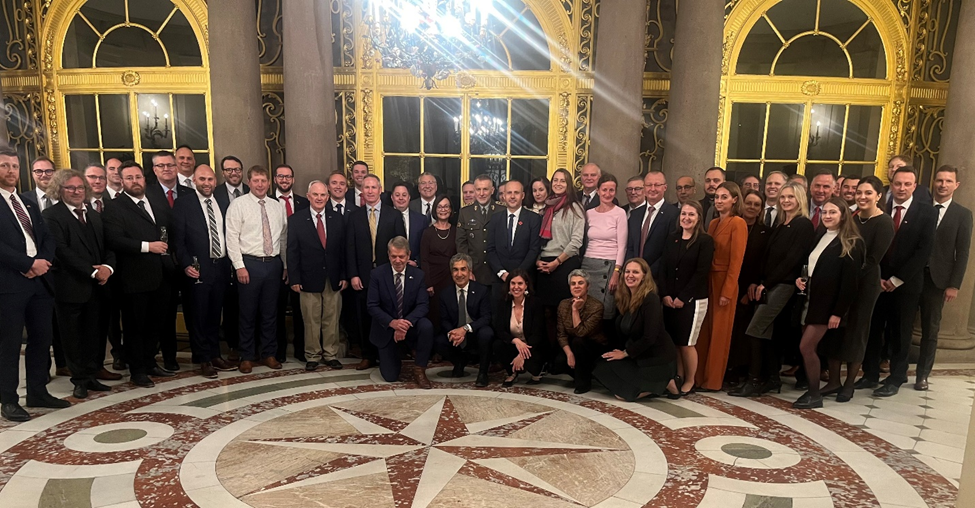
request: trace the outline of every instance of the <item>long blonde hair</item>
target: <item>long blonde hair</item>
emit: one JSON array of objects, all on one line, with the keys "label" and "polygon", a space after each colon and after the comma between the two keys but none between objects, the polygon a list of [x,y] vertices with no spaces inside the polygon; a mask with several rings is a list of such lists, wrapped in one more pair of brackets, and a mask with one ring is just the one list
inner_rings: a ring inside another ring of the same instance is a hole
[{"label": "long blonde hair", "polygon": [[[806,196],[806,189],[801,185],[795,182],[791,182],[784,185],[779,192],[780,198],[782,190],[788,189],[792,190],[797,202],[797,210],[792,217],[802,217],[809,218],[808,205],[808,200]],[[783,224],[786,219],[786,213],[782,210],[781,205],[777,202],[776,206],[777,212],[775,224]]]},{"label": "long blonde hair", "polygon": [[629,264],[634,263],[639,265],[644,275],[643,279],[639,286],[632,292],[628,286],[623,282],[618,285],[614,295],[617,309],[622,314],[629,312],[634,312],[640,307],[648,294],[657,292],[653,277],[650,272],[650,268],[646,261],[641,258],[631,258],[623,264],[623,272]]},{"label": "long blonde hair", "polygon": [[859,230],[853,222],[850,210],[844,199],[837,197],[832,197],[824,204],[832,204],[840,209],[841,217],[837,236],[841,243],[842,250],[841,257],[850,255],[857,242],[862,240]]}]

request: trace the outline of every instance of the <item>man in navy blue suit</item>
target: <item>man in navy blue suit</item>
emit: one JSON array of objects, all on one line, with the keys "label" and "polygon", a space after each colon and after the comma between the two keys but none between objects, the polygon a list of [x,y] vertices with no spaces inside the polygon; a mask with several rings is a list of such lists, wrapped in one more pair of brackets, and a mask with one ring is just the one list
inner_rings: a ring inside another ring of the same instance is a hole
[{"label": "man in navy blue suit", "polygon": [[505,187],[504,197],[506,209],[498,213],[488,224],[487,260],[491,269],[502,282],[495,284],[494,293],[499,299],[503,297],[505,290],[504,285],[510,272],[516,269],[528,270],[531,274],[541,248],[540,230],[542,217],[522,207],[524,196],[524,186],[520,181],[512,180]]},{"label": "man in navy blue suit", "polygon": [[20,168],[17,151],[3,146],[0,150],[0,197],[5,202],[0,207],[0,415],[9,421],[20,422],[29,420],[30,416],[19,404],[18,394],[20,349],[25,325],[28,335],[25,362],[28,406],[59,408],[70,406],[68,402],[53,397],[47,392],[49,350],[53,333],[53,296],[47,275],[55,255],[55,242],[36,207],[24,203],[16,194]]},{"label": "man in navy blue suit", "polygon": [[422,270],[408,265],[410,250],[407,239],[398,235],[387,244],[389,263],[378,266],[371,272],[371,281],[368,288],[367,309],[373,320],[369,339],[378,349],[381,376],[388,382],[394,382],[398,380],[402,364],[398,350],[399,343],[404,342],[416,351],[414,374],[415,380],[421,388],[428,389],[432,386],[425,373],[433,345],[433,326],[427,318],[429,300]]},{"label": "man in navy blue suit", "polygon": [[470,279],[473,262],[468,254],[458,253],[451,258],[450,263],[454,291],[441,291],[439,299],[442,328],[445,332],[436,338],[437,350],[454,364],[452,377],[463,377],[467,358],[467,352],[476,348],[478,354],[479,366],[475,386],[484,387],[488,385],[488,369],[490,365],[491,343],[494,337],[491,321],[491,308],[488,288]]},{"label": "man in navy blue suit", "polygon": [[339,345],[339,318],[341,306],[340,292],[346,288],[344,219],[338,212],[325,210],[329,194],[325,184],[317,179],[309,184],[307,197],[311,206],[307,209],[297,212],[289,218],[287,257],[291,290],[299,295],[301,314],[304,324],[304,356],[306,360],[306,370],[313,371],[322,363],[334,369],[342,369],[342,364],[338,361]]},{"label": "man in navy blue suit", "polygon": [[410,190],[409,185],[404,182],[399,182],[394,184],[391,190],[391,198],[394,208],[401,216],[410,246],[410,264],[415,267],[419,267],[420,257],[420,250],[421,240],[424,232],[430,224],[429,218],[413,209],[410,199]]},{"label": "man in navy blue suit", "polygon": [[349,215],[356,207],[355,203],[347,199],[348,187],[348,181],[346,176],[340,169],[329,175],[327,183],[330,198],[326,205],[326,211],[331,212],[337,212],[343,219],[347,219]]},{"label": "man in navy blue suit", "polygon": [[200,365],[201,376],[215,380],[218,371],[234,371],[239,365],[224,360],[221,355],[219,343],[220,322],[225,293],[230,283],[231,264],[227,255],[225,221],[227,206],[220,204],[213,193],[217,185],[214,172],[207,164],[200,164],[193,173],[196,199],[187,196],[176,201],[173,211],[173,241],[179,267],[191,281],[187,286],[193,311],[184,315],[192,317],[187,322],[187,326],[196,332],[190,336],[193,362]]},{"label": "man in navy blue suit", "polygon": [[677,228],[678,208],[673,204],[666,203],[664,196],[667,189],[666,179],[663,173],[658,171],[650,171],[644,179],[644,186],[647,198],[647,203],[633,210],[628,220],[628,236],[626,258],[642,257],[651,268],[652,274],[656,277],[660,276],[657,272],[659,261],[662,256],[668,235]]}]

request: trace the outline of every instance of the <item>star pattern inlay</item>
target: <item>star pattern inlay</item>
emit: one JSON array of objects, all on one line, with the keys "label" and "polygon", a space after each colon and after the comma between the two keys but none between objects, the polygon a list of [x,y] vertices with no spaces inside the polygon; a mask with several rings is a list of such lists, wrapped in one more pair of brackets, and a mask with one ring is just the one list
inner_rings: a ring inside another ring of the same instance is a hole
[{"label": "star pattern inlay", "polygon": [[561,500],[576,505],[583,505],[571,496],[509,460],[507,458],[581,454],[620,451],[612,448],[512,438],[511,434],[543,419],[555,411],[528,413],[517,418],[507,418],[468,425],[464,423],[449,397],[445,396],[410,423],[364,412],[330,406],[331,410],[356,429],[357,433],[334,436],[266,439],[248,441],[257,444],[338,453],[342,456],[264,487],[252,494],[268,493],[333,482],[386,472],[389,480],[396,508],[425,508],[456,475],[460,474],[516,488],[531,493]]}]

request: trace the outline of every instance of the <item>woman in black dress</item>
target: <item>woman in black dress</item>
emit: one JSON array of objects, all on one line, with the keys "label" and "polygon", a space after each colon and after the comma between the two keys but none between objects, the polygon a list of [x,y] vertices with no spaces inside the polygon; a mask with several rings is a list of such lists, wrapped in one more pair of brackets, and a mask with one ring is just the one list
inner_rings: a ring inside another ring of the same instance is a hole
[{"label": "woman in black dress", "polygon": [[547,346],[544,311],[539,299],[532,295],[530,278],[527,272],[518,268],[510,273],[506,285],[507,293],[493,314],[494,328],[497,339],[494,343],[494,357],[496,362],[504,365],[508,374],[501,387],[511,387],[522,371],[526,371],[532,376],[527,384],[539,384]]},{"label": "woman in black dress", "polygon": [[[857,186],[856,197],[858,209],[852,219],[864,241],[864,261],[858,275],[858,286],[857,297],[849,309],[844,333],[835,333],[828,347],[829,368],[830,378],[822,393],[827,394],[839,389],[836,402],[848,402],[853,396],[856,375],[860,370],[868,338],[873,309],[881,292],[879,264],[894,238],[893,219],[882,210],[885,202],[883,184],[879,178],[871,175],[862,179]],[[840,389],[840,366],[845,361],[847,365],[847,378]]]},{"label": "woman in black dress", "polygon": [[750,344],[745,333],[757,305],[751,298],[749,287],[760,283],[765,249],[771,234],[771,228],[765,225],[761,218],[765,199],[761,193],[750,189],[743,191],[743,210],[742,217],[745,221],[748,229],[746,248],[738,281],[739,292],[732,335],[732,343],[729,355],[728,372],[725,383],[736,387],[747,378],[750,356]]},{"label": "woman in black dress", "polygon": [[633,258],[624,263],[623,282],[617,289],[615,301],[619,312],[616,321],[617,337],[625,341],[625,350],[614,349],[601,356],[607,361],[598,363],[592,375],[620,400],[632,401],[655,394],[664,394],[673,399],[681,397],[675,382],[677,366],[677,356],[676,347],[663,326],[662,308],[648,264],[641,258]]},{"label": "woman in black dress", "polygon": [[[456,240],[456,227],[451,221],[453,211],[449,198],[442,197],[435,201],[435,222],[429,227],[424,230],[420,246],[420,267],[423,272],[428,285],[427,290],[432,302],[437,297],[442,289],[453,286],[450,269],[450,258],[457,253]],[[431,305],[428,317],[437,329],[440,325],[439,305]]]},{"label": "woman in black dress", "polygon": [[689,201],[682,206],[679,217],[680,229],[671,235],[665,247],[661,263],[660,292],[662,299],[665,328],[679,349],[678,373],[683,382],[679,388],[682,395],[689,393],[693,388],[697,367],[697,352],[695,347],[708,306],[708,278],[714,250],[713,240],[704,230],[702,223],[703,211],[698,201]]},{"label": "woman in black dress", "polygon": [[863,263],[863,242],[851,216],[848,206],[842,198],[833,197],[822,206],[821,220],[826,229],[818,232],[808,259],[808,281],[802,277],[795,280],[796,287],[808,294],[804,318],[804,327],[800,344],[800,351],[803,357],[809,388],[792,406],[798,409],[807,409],[823,407],[823,400],[820,391],[820,371],[821,365],[817,350],[819,343],[828,330],[836,329],[845,325],[844,320],[852,303],[856,299],[858,273]]}]

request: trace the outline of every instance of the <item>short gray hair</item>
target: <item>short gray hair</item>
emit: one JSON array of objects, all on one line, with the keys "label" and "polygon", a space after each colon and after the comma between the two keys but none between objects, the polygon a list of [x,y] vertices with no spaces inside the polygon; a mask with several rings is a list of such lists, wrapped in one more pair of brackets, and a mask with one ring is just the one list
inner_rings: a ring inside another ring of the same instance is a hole
[{"label": "short gray hair", "polygon": [[315,180],[311,181],[308,185],[307,192],[310,192],[313,185],[317,184],[321,184],[325,186],[327,191],[328,187],[327,184],[326,184],[320,180]]},{"label": "short gray hair", "polygon": [[410,248],[409,241],[403,236],[396,236],[389,241],[387,245],[387,249],[406,250],[409,254]]},{"label": "short gray hair", "polygon": [[582,269],[575,269],[569,273],[567,281],[571,282],[572,277],[581,277],[586,281],[587,285],[590,284],[590,277],[588,272]]},{"label": "short gray hair", "polygon": [[473,270],[473,261],[471,257],[465,253],[457,253],[450,258],[449,266],[452,268],[455,263],[462,261],[466,263],[469,270]]}]

